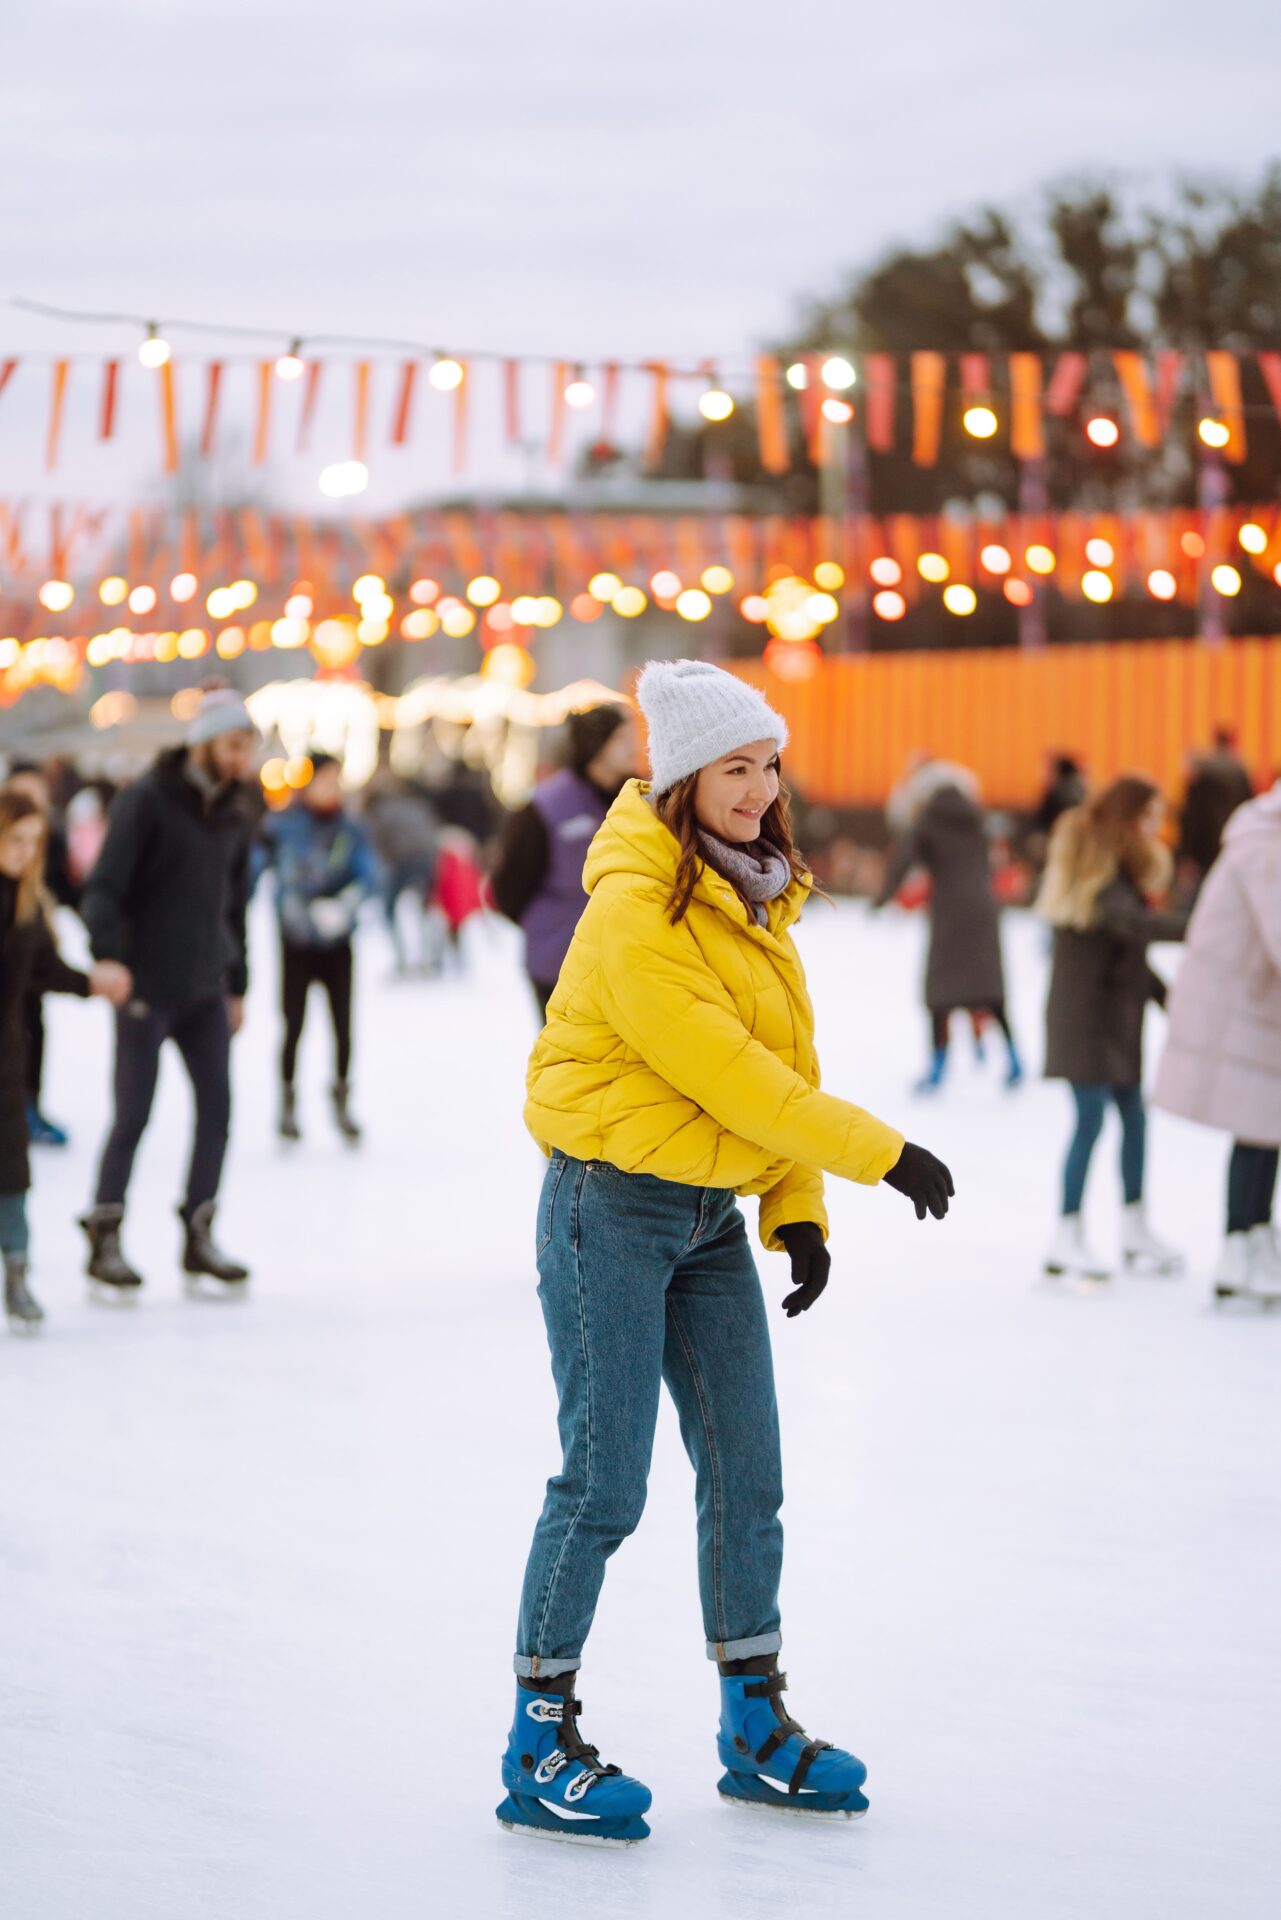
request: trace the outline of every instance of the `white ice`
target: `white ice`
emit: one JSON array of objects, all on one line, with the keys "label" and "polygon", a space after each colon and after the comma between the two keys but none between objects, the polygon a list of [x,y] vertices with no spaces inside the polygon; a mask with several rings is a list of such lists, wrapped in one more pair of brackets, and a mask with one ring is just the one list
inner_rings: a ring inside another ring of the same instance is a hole
[{"label": "white ice", "polygon": [[[330,1066],[319,1001],[303,1049],[305,1143],[287,1152],[273,1138],[277,1030],[271,926],[259,912],[250,1024],[236,1048],[236,1131],[220,1229],[254,1264],[252,1298],[236,1306],[183,1299],[173,1213],[188,1130],[186,1084],[170,1059],[131,1198],[126,1246],[148,1278],[134,1309],[89,1303],[72,1215],[85,1201],[107,1110],[108,1018],[103,1007],[51,1001],[47,1108],[75,1129],[71,1150],[37,1156],[34,1282],[50,1316],[41,1339],[0,1341],[0,1910],[12,1920],[562,1920],[568,1915],[974,1920],[1253,1920],[1278,1909],[1281,1746],[1281,1314],[1210,1308],[1207,1281],[1219,1226],[1225,1142],[1154,1116],[1151,1138],[1152,1219],[1190,1255],[1183,1280],[1124,1279],[1090,1299],[1039,1278],[1067,1119],[1064,1089],[1035,1082],[1011,1097],[958,1033],[952,1085],[933,1103],[906,1096],[923,1056],[919,919],[813,909],[801,935],[814,989],[827,1085],[900,1122],[952,1163],[958,1195],[948,1222],[919,1225],[900,1196],[833,1185],[834,1279],[819,1306],[794,1324],[772,1311],[786,1462],[785,1660],[799,1717],[868,1761],[871,1816],[836,1828],[729,1810],[716,1799],[715,1689],[697,1610],[690,1473],[665,1405],[644,1525],[613,1562],[581,1682],[588,1736],[654,1787],[653,1839],[621,1855],[521,1841],[494,1823],[518,1582],[545,1475],[555,1467],[554,1403],[533,1279],[533,1219],[540,1164],[520,1124],[521,1077],[534,1022],[508,930],[475,928],[469,978],[393,983],[379,927],[363,935],[356,1081],[368,1144],[354,1154],[336,1141],[322,1097]],[[1012,920],[1006,942],[1019,1026],[1035,1067],[1046,962],[1037,928]],[[1098,1242],[1117,1240],[1115,1137],[1106,1135],[1087,1201]],[[765,1259],[770,1302],[784,1291],[783,1261]]]}]

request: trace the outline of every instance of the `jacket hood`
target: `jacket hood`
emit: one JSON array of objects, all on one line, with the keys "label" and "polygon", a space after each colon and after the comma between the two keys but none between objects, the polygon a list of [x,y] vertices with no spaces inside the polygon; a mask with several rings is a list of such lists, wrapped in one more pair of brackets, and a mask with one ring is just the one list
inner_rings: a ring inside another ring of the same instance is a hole
[{"label": "jacket hood", "polygon": [[[634,778],[624,785],[590,847],[584,867],[583,884],[589,894],[609,875],[624,875],[670,888],[674,881],[678,859],[678,842],[666,826],[659,820],[649,801],[650,785]],[[745,922],[748,914],[730,884],[702,862],[693,897],[724,911],[736,909]],[[798,917],[809,890],[809,882],[793,881],[776,901],[767,904],[772,930],[778,931],[792,925]]]},{"label": "jacket hood", "polygon": [[1234,844],[1250,836],[1265,832],[1275,833],[1281,830],[1281,780],[1267,792],[1242,805],[1230,816],[1224,832],[1224,842]]}]

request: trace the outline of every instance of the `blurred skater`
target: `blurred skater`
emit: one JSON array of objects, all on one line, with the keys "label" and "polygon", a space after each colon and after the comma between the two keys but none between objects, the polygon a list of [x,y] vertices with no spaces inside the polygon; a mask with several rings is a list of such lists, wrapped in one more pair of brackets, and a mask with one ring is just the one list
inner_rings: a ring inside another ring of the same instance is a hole
[{"label": "blurred skater", "polygon": [[1248,771],[1236,752],[1235,736],[1230,729],[1222,728],[1215,731],[1213,747],[1209,752],[1194,756],[1182,810],[1177,855],[1181,876],[1193,895],[1199,888],[1219,854],[1227,824],[1237,809],[1253,798],[1253,787]]},{"label": "blurred skater", "polygon": [[42,868],[48,829],[44,811],[31,796],[8,788],[0,792],[0,1252],[3,1256],[5,1314],[11,1327],[35,1329],[45,1317],[29,1286],[29,1236],[25,1201],[30,1182],[28,1153],[25,1007],[30,995],[53,991],[77,995],[101,995],[119,1006],[128,996],[131,981],[125,967],[99,961],[88,975],[65,964],[57,952],[49,920]]},{"label": "blurred skater", "polygon": [[281,1062],[279,1133],[287,1141],[300,1138],[294,1077],[310,986],[320,984],[328,998],[334,1042],[334,1076],[330,1092],[336,1123],[343,1137],[354,1144],[362,1132],[350,1109],[353,979],[353,938],[361,903],[376,888],[377,870],[365,828],[344,805],[340,763],[332,755],[312,753],[313,779],[285,810],[265,820],[260,838],[266,864],[275,868],[277,913],[281,936],[281,976],[284,1035]]},{"label": "blurred skater", "polygon": [[[924,991],[930,1021],[931,1063],[916,1092],[933,1092],[941,1086],[947,1067],[951,1015],[959,1009],[990,1017],[1000,1029],[1007,1049],[1007,1087],[1018,1086],[1024,1075],[1007,1014],[998,907],[993,889],[987,835],[975,777],[968,770],[938,760],[921,764],[897,790],[893,812],[899,827],[876,906],[888,904],[913,868],[924,868],[931,878],[930,937]],[[981,1024],[975,1019],[976,1043],[981,1047]]]},{"label": "blurred skater", "polygon": [[244,784],[253,767],[260,740],[240,695],[220,689],[207,693],[189,727],[186,746],[163,752],[151,770],[115,799],[104,844],[83,896],[82,911],[96,959],[118,961],[130,970],[133,984],[128,1003],[117,1012],[113,1123],[103,1152],[93,1207],[82,1223],[89,1239],[89,1276],[120,1295],[143,1284],[121,1250],[121,1230],[134,1158],[151,1113],[163,1044],[171,1039],[182,1055],[194,1092],[196,1123],[185,1197],[179,1210],[184,1229],[183,1268],[194,1284],[206,1276],[224,1290],[242,1288],[248,1271],[217,1248],[212,1230],[230,1123],[229,1042],[242,1023],[247,979],[245,917],[249,883],[249,848],[255,822]]},{"label": "blurred skater", "polygon": [[1153,1104],[1182,1117],[1228,1133],[1234,1141],[1228,1170],[1226,1237],[1215,1275],[1216,1294],[1281,1299],[1281,1259],[1272,1222],[1281,1135],[1281,787],[1235,810],[1226,826],[1222,851],[1209,872],[1188,927],[1186,956],[1171,994],[1169,1031],[1153,1090]]},{"label": "blurred skater", "polygon": [[589,846],[622,786],[636,771],[638,745],[634,718],[627,708],[607,704],[569,716],[566,764],[537,787],[529,804],[510,817],[492,883],[495,901],[502,914],[521,926],[525,939],[525,965],[542,1023],[546,1021],[547,1005],[587,898],[583,883],[583,866]]},{"label": "blurred skater", "polygon": [[1110,1268],[1086,1242],[1081,1209],[1091,1158],[1109,1104],[1116,1105],[1122,1125],[1121,1171],[1124,1199],[1122,1254],[1126,1267],[1168,1274],[1180,1270],[1181,1258],[1148,1228],[1144,1207],[1146,1120],[1142,1088],[1142,1038],[1145,1007],[1150,999],[1164,1006],[1166,988],[1146,959],[1150,943],[1182,939],[1187,914],[1154,909],[1148,902],[1170,885],[1171,859],[1159,837],[1166,808],[1157,788],[1141,776],[1122,776],[1084,805],[1062,816],[1051,837],[1048,865],[1037,905],[1054,930],[1047,1018],[1046,1076],[1070,1082],[1077,1120],[1064,1168],[1061,1217],[1045,1263],[1046,1273],[1104,1280]]},{"label": "blurred skater", "polygon": [[[40,809],[47,825],[43,883],[44,892],[54,906],[76,906],[79,892],[71,877],[66,830],[56,811],[52,785],[43,768],[33,761],[14,762],[4,787],[7,791],[26,794]],[[46,1052],[46,1039],[41,992],[33,991],[28,995],[24,1011],[27,1073],[27,1121],[30,1144],[61,1148],[69,1144],[66,1128],[46,1116],[42,1108],[42,1089]]]},{"label": "blurred skater", "polygon": [[406,893],[414,902],[418,925],[419,964],[424,971],[437,971],[439,963],[432,944],[426,908],[434,885],[439,854],[439,827],[429,801],[418,789],[385,769],[374,776],[365,800],[364,817],[380,864],[383,911],[394,949],[397,971],[403,974],[411,968],[398,909]]}]

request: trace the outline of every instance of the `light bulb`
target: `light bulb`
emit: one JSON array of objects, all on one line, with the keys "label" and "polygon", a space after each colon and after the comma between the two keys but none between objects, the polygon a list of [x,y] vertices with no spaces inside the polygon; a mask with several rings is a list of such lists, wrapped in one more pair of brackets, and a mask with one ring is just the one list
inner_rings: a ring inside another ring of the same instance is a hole
[{"label": "light bulb", "polygon": [[825,359],[822,369],[823,382],[830,388],[839,391],[847,390],[855,384],[857,377],[855,369],[849,360],[838,355]]},{"label": "light bulb", "polygon": [[451,391],[460,386],[464,378],[464,369],[458,361],[445,355],[436,360],[430,369],[428,377],[432,386],[441,391]]},{"label": "light bulb", "polygon": [[967,432],[973,437],[981,439],[991,438],[997,431],[999,422],[997,416],[991,407],[986,405],[974,405],[967,408],[963,416],[963,424]]},{"label": "light bulb", "polygon": [[729,418],[733,412],[735,403],[731,395],[719,388],[712,388],[703,393],[698,402],[700,413],[709,421],[720,422]]}]

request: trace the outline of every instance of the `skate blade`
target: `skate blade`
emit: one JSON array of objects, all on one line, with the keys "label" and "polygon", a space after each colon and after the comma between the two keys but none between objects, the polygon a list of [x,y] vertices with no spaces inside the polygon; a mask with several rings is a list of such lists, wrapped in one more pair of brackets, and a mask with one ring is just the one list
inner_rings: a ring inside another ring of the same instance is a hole
[{"label": "skate blade", "polygon": [[650,1829],[640,1815],[618,1815],[597,1820],[589,1816],[561,1816],[534,1797],[530,1797],[531,1813],[525,1813],[518,1796],[510,1794],[495,1810],[498,1823],[512,1833],[571,1844],[616,1847],[634,1845],[649,1837]]},{"label": "skate blade", "polygon": [[1165,1261],[1158,1261],[1144,1255],[1128,1254],[1122,1257],[1125,1273],[1141,1277],[1166,1278],[1180,1277],[1185,1271],[1187,1266],[1181,1256]]},{"label": "skate blade", "polygon": [[88,1293],[90,1300],[102,1305],[117,1307],[132,1307],[142,1291],[141,1287],[120,1287],[90,1276],[88,1284]]},{"label": "skate blade", "polygon": [[600,1834],[572,1832],[532,1825],[499,1816],[498,1822],[506,1831],[526,1837],[573,1845],[620,1849],[641,1844],[648,1835],[648,1831],[628,1837],[617,1837]]},{"label": "skate blade", "polygon": [[188,1299],[205,1303],[235,1301],[247,1298],[248,1279],[237,1281],[219,1281],[214,1276],[190,1275],[184,1278],[184,1291]]},{"label": "skate blade", "polygon": [[43,1320],[30,1320],[12,1315],[6,1315],[8,1330],[12,1335],[22,1338],[32,1338],[38,1336],[44,1324]]},{"label": "skate blade", "polygon": [[1281,1295],[1261,1293],[1249,1288],[1230,1285],[1226,1283],[1214,1283],[1213,1298],[1215,1304],[1238,1302],[1257,1305],[1265,1309],[1275,1305],[1281,1305]]},{"label": "skate blade", "polygon": [[866,1807],[851,1809],[836,1808],[826,1809],[791,1803],[781,1797],[777,1800],[759,1800],[740,1797],[718,1788],[718,1795],[726,1804],[750,1813],[759,1811],[769,1814],[780,1814],[786,1817],[828,1821],[860,1819],[870,1810]]}]

